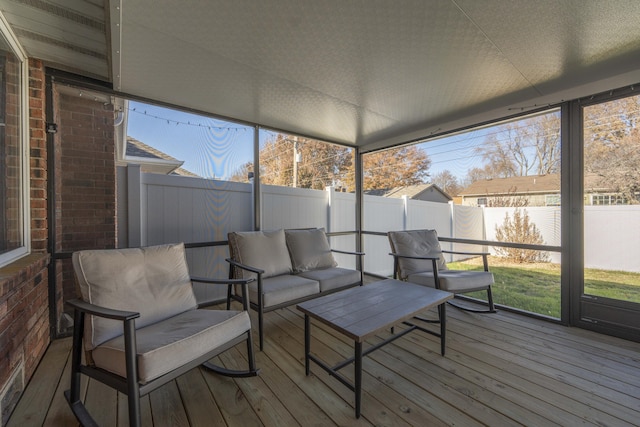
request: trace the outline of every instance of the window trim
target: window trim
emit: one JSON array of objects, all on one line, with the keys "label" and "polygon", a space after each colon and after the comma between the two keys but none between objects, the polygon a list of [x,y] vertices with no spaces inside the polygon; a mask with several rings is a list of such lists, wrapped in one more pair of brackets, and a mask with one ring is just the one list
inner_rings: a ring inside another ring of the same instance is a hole
[{"label": "window trim", "polygon": [[20,63],[20,132],[19,139],[21,143],[21,157],[20,166],[21,170],[19,175],[21,190],[21,224],[22,242],[21,246],[4,254],[0,254],[0,267],[5,266],[30,253],[31,249],[30,220],[31,222],[30,209],[30,178],[29,137],[29,107],[28,88],[29,84],[28,59],[27,55],[18,42],[17,38],[11,29],[2,12],[0,12],[0,34],[8,44],[16,58]]}]

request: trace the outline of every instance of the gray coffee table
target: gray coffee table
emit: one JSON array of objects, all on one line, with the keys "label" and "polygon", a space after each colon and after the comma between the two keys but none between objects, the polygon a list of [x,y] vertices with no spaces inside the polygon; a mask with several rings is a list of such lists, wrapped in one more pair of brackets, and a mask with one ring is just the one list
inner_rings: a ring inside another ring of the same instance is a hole
[{"label": "gray coffee table", "polygon": [[[440,337],[441,341],[441,355],[445,354],[446,316],[445,302],[454,297],[452,293],[392,279],[382,281],[350,289],[307,301],[297,305],[298,310],[304,313],[305,323],[305,370],[307,377],[310,373],[310,361],[313,361],[355,393],[355,416],[359,419],[361,411],[362,357],[416,329]],[[311,317],[354,340],[355,355],[333,366],[328,365],[317,357],[311,354],[311,346],[310,321]],[[440,321],[440,332],[435,332],[409,322],[415,315],[437,305]],[[366,339],[384,330],[388,330],[399,324],[406,324],[408,328],[363,351],[363,344]],[[337,371],[355,361],[354,384]]]}]

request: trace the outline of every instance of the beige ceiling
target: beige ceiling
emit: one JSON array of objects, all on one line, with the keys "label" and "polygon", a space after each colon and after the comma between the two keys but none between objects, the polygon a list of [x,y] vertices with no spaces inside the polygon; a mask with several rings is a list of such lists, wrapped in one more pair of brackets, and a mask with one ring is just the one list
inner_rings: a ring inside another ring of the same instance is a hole
[{"label": "beige ceiling", "polygon": [[412,140],[551,104],[625,86],[640,83],[640,1],[636,0],[306,0],[182,0],[0,0],[0,8],[29,55],[45,60],[49,65],[112,83],[116,91],[322,139],[362,146],[365,151]]}]

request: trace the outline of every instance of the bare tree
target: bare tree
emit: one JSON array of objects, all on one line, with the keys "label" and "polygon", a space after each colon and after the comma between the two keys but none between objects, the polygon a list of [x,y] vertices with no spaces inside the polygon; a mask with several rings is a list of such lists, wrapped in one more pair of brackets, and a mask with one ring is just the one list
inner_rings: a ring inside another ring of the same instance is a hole
[{"label": "bare tree", "polygon": [[640,96],[634,96],[591,106],[585,108],[584,133],[584,147],[585,171],[601,176],[602,185],[607,187],[623,196],[627,203],[640,203],[637,196],[640,191],[640,128]]},{"label": "bare tree", "polygon": [[432,176],[431,182],[447,193],[452,196],[456,196],[460,191],[462,187],[460,185],[457,178],[448,170],[444,170]]},{"label": "bare tree", "polygon": [[474,170],[473,174],[482,175],[481,179],[502,178],[535,174],[541,175],[559,172],[560,163],[560,118],[558,113],[549,113],[522,120],[506,123],[498,127],[496,132],[491,133],[487,136],[483,145],[477,148],[477,152],[482,155],[485,164],[484,168]]}]

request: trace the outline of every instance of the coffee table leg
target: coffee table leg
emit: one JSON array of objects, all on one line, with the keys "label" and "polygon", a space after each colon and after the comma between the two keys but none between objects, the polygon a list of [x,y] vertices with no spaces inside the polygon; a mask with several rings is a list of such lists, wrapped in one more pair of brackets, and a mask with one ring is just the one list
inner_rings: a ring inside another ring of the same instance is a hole
[{"label": "coffee table leg", "polygon": [[440,311],[440,328],[441,348],[441,355],[444,356],[446,347],[446,303],[443,303],[438,306],[438,310]]},{"label": "coffee table leg", "polygon": [[362,342],[355,342],[355,412],[356,418],[360,418],[361,408],[361,402],[362,380]]},{"label": "coffee table leg", "polygon": [[307,377],[310,373],[310,318],[306,313],[304,317],[305,333],[304,339],[305,347],[305,371]]}]

